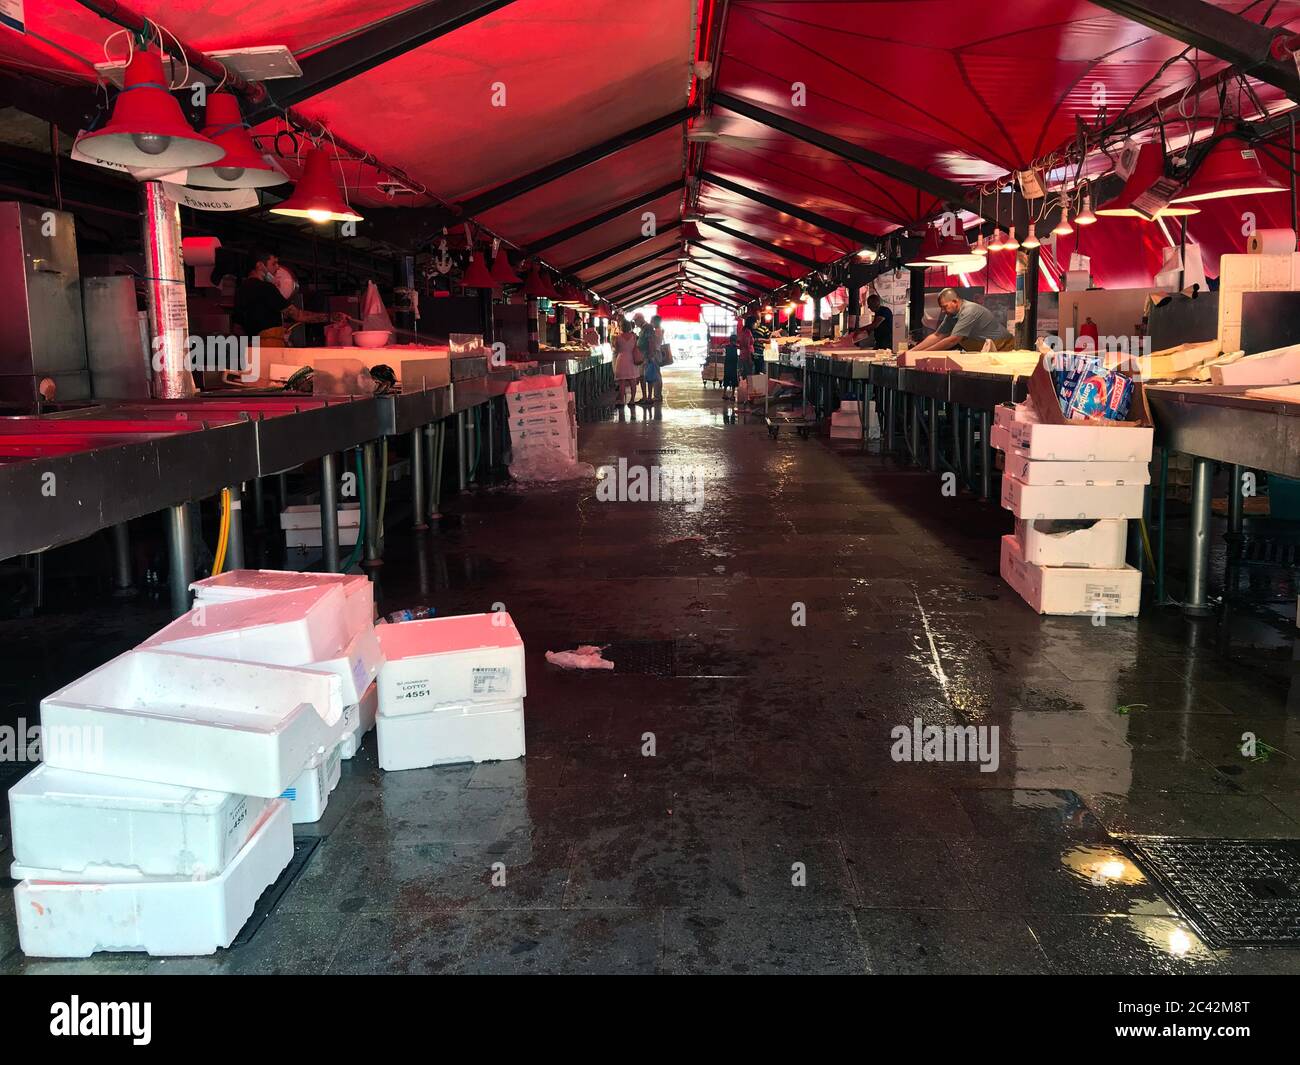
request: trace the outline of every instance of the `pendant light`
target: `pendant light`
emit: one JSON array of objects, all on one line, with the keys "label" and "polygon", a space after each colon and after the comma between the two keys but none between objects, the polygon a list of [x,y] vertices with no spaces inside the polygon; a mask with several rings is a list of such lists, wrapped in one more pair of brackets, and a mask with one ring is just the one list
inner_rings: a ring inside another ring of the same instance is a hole
[{"label": "pendant light", "polygon": [[981,230],[978,236],[976,243],[972,246],[971,251],[973,255],[986,258],[989,252],[989,247]]},{"label": "pendant light", "polygon": [[486,290],[500,288],[488,269],[483,251],[479,250],[473,252],[471,259],[462,278],[462,286]]},{"label": "pendant light", "polygon": [[111,117],[103,127],[85,134],[79,139],[93,148],[91,154],[103,160],[131,167],[163,168],[173,166],[176,170],[218,162],[225,153],[223,147],[194,130],[187,121],[164,76],[161,57],[157,52],[137,51],[125,71],[123,88],[114,99]]},{"label": "pendant light", "polygon": [[499,287],[507,285],[516,286],[521,283],[521,279],[512,268],[504,247],[499,247],[495,254],[491,270],[491,275]]},{"label": "pendant light", "polygon": [[1092,207],[1090,188],[1085,188],[1081,201],[1081,208],[1077,213],[1074,221],[1076,226],[1088,226],[1096,223],[1098,219],[1094,213]]},{"label": "pendant light", "polygon": [[1003,251],[1015,251],[1019,249],[1020,243],[1017,239],[1014,232],[1014,227],[1007,231],[1006,237],[1001,246]]},{"label": "pendant light", "polygon": [[362,216],[353,209],[340,194],[330,171],[332,160],[324,150],[312,147],[303,157],[303,175],[288,198],[270,209],[270,213],[287,217],[304,218],[319,224],[334,221],[363,221]]},{"label": "pendant light", "polygon": [[954,235],[942,238],[937,251],[929,256],[930,262],[943,263],[968,259],[972,254],[971,248],[965,237]]},{"label": "pendant light", "polygon": [[1069,203],[1065,193],[1062,193],[1059,198],[1060,217],[1058,222],[1051,231],[1054,236],[1066,236],[1071,235],[1074,231],[1069,221]]},{"label": "pendant light", "polygon": [[270,164],[256,148],[244,122],[238,100],[232,93],[214,92],[208,95],[203,134],[225,150],[224,157],[211,166],[189,169],[186,184],[192,187],[212,189],[237,189],[268,187],[288,182],[288,177]]},{"label": "pendant light", "polygon": [[1289,191],[1289,187],[1265,172],[1253,148],[1242,141],[1238,125],[1234,122],[1225,124],[1225,137],[1215,143],[1202,158],[1185,189],[1172,200],[1176,205],[1230,197]]},{"label": "pendant light", "polygon": [[528,275],[523,287],[523,291],[526,296],[534,298],[549,298],[547,288],[542,278],[540,269],[535,263],[529,271]]},{"label": "pendant light", "polygon": [[939,253],[941,246],[938,230],[932,226],[927,226],[922,242],[921,247],[914,260],[908,262],[904,264],[909,267],[928,267],[936,265],[933,259],[934,255]]},{"label": "pendant light", "polygon": [[[1096,217],[1129,217],[1152,221],[1133,207],[1134,201],[1148,190],[1158,180],[1164,176],[1163,155],[1158,144],[1148,143],[1140,146],[1134,167],[1120,192],[1116,197],[1094,211]],[[1171,203],[1158,211],[1155,217],[1185,216],[1199,213],[1200,209],[1191,203]]]},{"label": "pendant light", "polygon": [[1029,226],[1026,238],[1020,245],[1022,249],[1035,249],[1040,247],[1040,242],[1037,238],[1033,222]]}]

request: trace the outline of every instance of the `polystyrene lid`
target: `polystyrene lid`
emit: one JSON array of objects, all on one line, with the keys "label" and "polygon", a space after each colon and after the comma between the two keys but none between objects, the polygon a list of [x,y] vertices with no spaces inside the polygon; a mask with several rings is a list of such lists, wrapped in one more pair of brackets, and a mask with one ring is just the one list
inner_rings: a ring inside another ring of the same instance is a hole
[{"label": "polystyrene lid", "polygon": [[47,798],[64,804],[127,809],[153,809],[159,806],[182,806],[190,808],[217,808],[230,797],[228,793],[89,773],[41,764],[10,789],[10,802]]},{"label": "polystyrene lid", "polygon": [[380,625],[375,630],[386,659],[391,660],[488,648],[522,648],[522,639],[508,613],[496,612]]}]

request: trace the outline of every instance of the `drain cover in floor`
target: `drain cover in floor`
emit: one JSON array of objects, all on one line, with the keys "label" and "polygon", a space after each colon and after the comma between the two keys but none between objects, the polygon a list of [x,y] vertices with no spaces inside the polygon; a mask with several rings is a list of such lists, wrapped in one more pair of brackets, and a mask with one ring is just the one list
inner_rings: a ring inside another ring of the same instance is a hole
[{"label": "drain cover in floor", "polygon": [[321,837],[294,837],[293,857],[275,882],[264,891],[255,904],[253,913],[232,942],[230,950],[245,945],[255,936],[285,894],[305,869],[308,861],[321,841]]},{"label": "drain cover in floor", "polygon": [[1129,837],[1124,840],[1136,862],[1211,947],[1252,946],[1300,946],[1300,840],[1223,840]]},{"label": "drain cover in floor", "polygon": [[628,640],[609,643],[602,652],[602,657],[615,663],[615,671],[619,673],[671,677],[676,675],[675,642],[671,640],[650,640],[636,641]]}]

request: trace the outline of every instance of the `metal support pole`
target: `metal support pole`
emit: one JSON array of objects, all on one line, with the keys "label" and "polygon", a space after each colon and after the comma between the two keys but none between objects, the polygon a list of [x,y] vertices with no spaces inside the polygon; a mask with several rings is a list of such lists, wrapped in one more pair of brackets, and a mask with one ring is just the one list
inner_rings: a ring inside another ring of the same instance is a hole
[{"label": "metal support pole", "polygon": [[336,457],[332,452],[321,456],[320,483],[320,505],[322,544],[322,565],[325,572],[334,573],[340,571],[340,561],[338,507],[339,478]]},{"label": "metal support pole", "polygon": [[153,366],[151,388],[154,399],[178,399],[192,397],[197,391],[188,363],[188,324],[184,266],[182,261],[181,228],[178,204],[169,198],[161,182],[152,180],[141,182],[142,240],[144,255],[144,287],[150,333],[153,340]]},{"label": "metal support pole", "polygon": [[378,498],[382,489],[378,481],[378,466],[375,441],[363,444],[363,467],[366,485],[366,511],[364,557],[366,566],[378,565],[379,561]]},{"label": "metal support pole", "polygon": [[884,406],[885,420],[882,442],[882,453],[893,453],[895,445],[895,390],[886,388],[883,392],[882,402]]},{"label": "metal support pole", "polygon": [[428,529],[425,496],[425,432],[423,428],[417,428],[411,431],[411,482],[413,530],[422,531]]},{"label": "metal support pole", "polygon": [[123,598],[135,595],[134,579],[128,525],[125,521],[112,527],[112,535],[114,555],[114,570],[113,593],[116,597]]},{"label": "metal support pole", "polygon": [[230,497],[230,509],[227,552],[225,570],[245,569],[245,552],[244,548],[242,504],[243,500],[243,482],[236,482],[229,487]]},{"label": "metal support pole", "polygon": [[960,407],[955,403],[949,402],[948,407],[948,414],[950,422],[950,431],[952,447],[950,464],[960,478],[962,474],[961,458],[962,450],[961,426],[960,421]]},{"label": "metal support pole", "polygon": [[971,409],[966,409],[964,421],[964,463],[965,475],[968,485],[973,487],[974,483],[975,469],[974,443],[975,435],[975,411]]},{"label": "metal support pole", "polygon": [[1234,463],[1230,468],[1227,498],[1228,510],[1228,542],[1236,546],[1242,538],[1244,502],[1242,490],[1243,486],[1243,466]]},{"label": "metal support pole", "polygon": [[921,424],[923,398],[909,393],[908,400],[911,410],[911,424],[912,438],[911,445],[912,465],[921,466],[920,454]]},{"label": "metal support pole", "polygon": [[1160,457],[1159,492],[1157,507],[1159,534],[1156,545],[1156,603],[1163,605],[1166,600],[1165,580],[1166,538],[1166,503],[1168,482],[1169,452],[1167,448],[1162,447]]},{"label": "metal support pole", "polygon": [[458,474],[458,490],[464,492],[467,486],[467,464],[466,443],[467,435],[465,411],[461,411],[456,413],[456,454]]},{"label": "metal support pole", "polygon": [[169,588],[173,615],[178,618],[190,609],[191,601],[190,585],[194,579],[194,568],[192,532],[193,528],[188,503],[179,503],[168,508],[165,514],[166,534],[169,562]]},{"label": "metal support pole", "polygon": [[1213,466],[1209,459],[1194,456],[1193,461],[1189,540],[1189,563],[1187,587],[1183,612],[1194,615],[1209,614],[1208,591]]},{"label": "metal support pole", "polygon": [[278,503],[280,511],[282,515],[289,505],[289,494],[288,477],[287,472],[281,472],[276,475],[277,479],[277,485]]},{"label": "metal support pole", "polygon": [[266,523],[264,486],[263,477],[255,477],[252,482],[253,490],[255,524],[258,529],[265,529]]},{"label": "metal support pole", "polygon": [[433,459],[430,470],[430,487],[428,503],[430,520],[436,521],[441,519],[440,504],[445,462],[446,420],[442,419],[431,428],[430,446]]},{"label": "metal support pole", "polygon": [[937,471],[939,467],[939,400],[931,398],[929,402],[928,431],[928,444],[927,467],[929,471]]},{"label": "metal support pole", "polygon": [[986,501],[990,499],[991,495],[992,471],[991,466],[991,451],[989,439],[990,419],[990,412],[982,409],[979,414],[980,456],[980,490],[981,498]]}]

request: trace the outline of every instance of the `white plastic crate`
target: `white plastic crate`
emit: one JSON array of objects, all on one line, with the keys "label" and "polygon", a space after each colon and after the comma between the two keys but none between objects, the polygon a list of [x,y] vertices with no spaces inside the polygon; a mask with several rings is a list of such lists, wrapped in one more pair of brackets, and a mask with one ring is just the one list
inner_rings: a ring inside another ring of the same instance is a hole
[{"label": "white plastic crate", "polygon": [[345,708],[344,723],[344,734],[340,742],[341,756],[343,760],[348,760],[355,756],[368,732],[375,727],[378,699],[378,683],[372,683],[366,691],[359,702]]},{"label": "white plastic crate", "polygon": [[347,598],[343,585],[325,584],[283,594],[199,605],[145,641],[140,647],[264,664],[312,668],[337,674],[343,683],[342,696],[345,704],[355,704],[378,674],[381,656],[373,625],[367,623],[351,635],[347,614]]},{"label": "white plastic crate", "polygon": [[340,739],[343,710],[340,679],[328,672],[229,661],[158,651],[128,651],[41,701],[43,756],[48,764],[68,769],[245,795],[278,797],[317,751],[333,746]]},{"label": "white plastic crate", "polygon": [[89,879],[127,877],[216,875],[227,866],[245,842],[269,801],[265,798],[175,786],[80,772],[41,764],[9,790],[12,848],[16,864]]},{"label": "white plastic crate", "polygon": [[203,880],[188,877],[102,883],[80,883],[25,879],[14,888],[19,944],[26,955],[38,957],[82,958],[99,951],[143,951],[156,956],[206,955],[229,946],[253,912],[257,899],[278,877],[293,857],[293,836],[288,803],[274,799],[240,852],[219,875]]},{"label": "white plastic crate", "polygon": [[379,714],[391,716],[422,713],[440,706],[478,702],[499,703],[523,698],[526,694],[524,644],[511,618],[505,612],[437,618],[380,626],[376,629],[384,660],[379,673]]},{"label": "white plastic crate", "polygon": [[517,759],[525,754],[525,736],[523,699],[495,703],[470,703],[391,717],[380,713],[376,722],[380,769],[394,771],[450,764]]},{"label": "white plastic crate", "polygon": [[1039,566],[1060,567],[1121,568],[1125,563],[1128,521],[1121,519],[1103,519],[1089,522],[1071,521],[1039,521],[1020,519],[1016,521],[1016,533],[1022,557],[1028,562]]},{"label": "white plastic crate", "polygon": [[1145,488],[1142,484],[1126,485],[1080,485],[1026,484],[1010,474],[1004,474],[1001,483],[1001,505],[1020,519],[1123,519],[1141,517]]},{"label": "white plastic crate", "polygon": [[230,571],[190,584],[197,602],[228,602],[336,585],[343,588],[347,603],[347,625],[349,633],[354,635],[373,624],[375,616],[373,585],[365,575],[240,569]]},{"label": "white plastic crate", "polygon": [[1136,616],[1140,610],[1141,574],[1135,568],[1124,566],[1112,569],[1039,566],[1024,560],[1016,535],[1002,537],[1000,567],[1002,577],[1037,613],[1055,615],[1085,615],[1112,617]]},{"label": "white plastic crate", "polygon": [[294,824],[316,823],[323,815],[330,795],[337,786],[341,777],[341,746],[337,745],[328,752],[315,755],[295,781],[280,796],[290,803],[291,819]]}]

